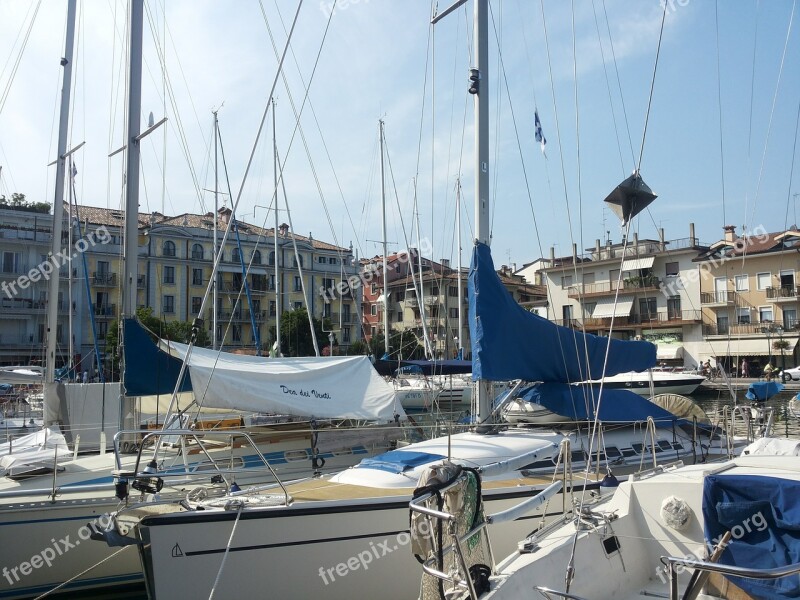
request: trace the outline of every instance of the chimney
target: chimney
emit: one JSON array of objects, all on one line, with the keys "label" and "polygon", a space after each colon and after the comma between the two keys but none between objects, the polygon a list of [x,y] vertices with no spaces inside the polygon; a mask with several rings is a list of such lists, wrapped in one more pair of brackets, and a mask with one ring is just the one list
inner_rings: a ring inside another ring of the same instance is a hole
[{"label": "chimney", "polygon": [[229,222],[229,218],[232,212],[229,208],[224,207],[219,209],[219,219],[222,223],[226,224]]},{"label": "chimney", "polygon": [[735,231],[737,226],[733,225],[727,225],[723,227],[724,233],[724,241],[731,243],[735,242],[737,237]]},{"label": "chimney", "polygon": [[440,258],[441,265],[446,268],[449,268],[450,264],[450,263],[449,259],[443,258],[441,260]]},{"label": "chimney", "polygon": [[663,228],[659,228],[659,247],[662,252],[665,250],[665,235],[664,230]]},{"label": "chimney", "polygon": [[289,229],[289,225],[285,223],[282,223],[279,227],[279,232],[281,236],[285,237],[288,233]]},{"label": "chimney", "polygon": [[601,243],[600,239],[596,239],[595,248],[595,253],[599,256],[601,248]]},{"label": "chimney", "polygon": [[549,266],[553,266],[555,263],[555,250],[554,246],[551,246],[550,251],[550,261],[551,265]]},{"label": "chimney", "polygon": [[578,244],[574,243],[572,245],[572,251],[573,263],[577,262],[577,245]]},{"label": "chimney", "polygon": [[634,248],[638,248],[638,232],[634,232],[633,237],[633,246]]},{"label": "chimney", "polygon": [[690,238],[689,242],[691,246],[695,246],[698,245],[696,241],[695,232],[695,227],[694,223],[690,223],[689,226],[689,236]]}]

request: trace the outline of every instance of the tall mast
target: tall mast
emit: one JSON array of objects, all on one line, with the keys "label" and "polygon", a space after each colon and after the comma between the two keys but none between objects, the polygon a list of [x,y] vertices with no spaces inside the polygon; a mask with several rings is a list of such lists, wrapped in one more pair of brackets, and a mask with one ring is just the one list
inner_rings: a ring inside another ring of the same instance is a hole
[{"label": "tall mast", "polygon": [[385,356],[389,354],[389,350],[388,284],[387,233],[386,206],[385,184],[384,163],[384,120],[379,120],[380,137],[381,169],[382,218],[383,261],[383,320],[384,336]]},{"label": "tall mast", "polygon": [[275,271],[276,318],[276,356],[281,357],[280,316],[281,312],[280,271],[280,263],[278,237],[279,218],[278,207],[278,154],[276,138],[276,105],[274,97],[272,101],[273,135],[274,189],[274,212],[275,216],[274,235]]},{"label": "tall mast", "polygon": [[138,261],[138,211],[140,159],[141,83],[142,64],[143,0],[132,0],[131,5],[130,59],[128,80],[127,135],[126,170],[126,197],[124,251],[122,272],[124,276],[122,288],[122,316],[134,317],[136,309]]},{"label": "tall mast", "polygon": [[[66,160],[66,148],[68,133],[75,23],[76,13],[76,0],[68,0],[67,25],[64,57],[62,61],[63,70],[59,128],[57,147],[57,167],[53,208],[53,232],[52,253],[54,257],[60,250],[64,214],[63,202]],[[53,276],[49,279],[47,313],[47,345],[45,383],[54,383],[57,339],[58,300],[59,284],[58,269],[54,269]]]},{"label": "tall mast", "polygon": [[[217,255],[219,250],[218,245],[218,216],[219,212],[218,199],[219,194],[218,187],[218,120],[217,111],[213,111],[214,119],[214,144],[215,166],[215,176],[214,197],[215,203],[213,235],[213,250],[212,257],[216,260]],[[212,290],[212,349],[217,350],[217,330],[218,308],[218,288],[216,278],[211,282]]]},{"label": "tall mast", "polygon": [[457,181],[456,194],[456,208],[457,246],[457,284],[458,288],[457,292],[458,314],[458,337],[457,346],[458,358],[463,360],[463,290],[461,280],[462,264],[461,219],[461,209],[460,205],[461,197],[460,195],[461,191],[460,177]]}]

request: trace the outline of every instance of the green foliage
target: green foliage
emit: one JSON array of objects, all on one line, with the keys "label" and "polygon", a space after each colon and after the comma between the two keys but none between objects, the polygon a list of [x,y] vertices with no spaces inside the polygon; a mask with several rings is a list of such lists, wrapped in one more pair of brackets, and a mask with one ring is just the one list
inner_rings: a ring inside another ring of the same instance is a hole
[{"label": "green foliage", "polygon": [[[309,327],[308,314],[306,308],[298,308],[281,314],[281,349],[283,356],[315,356],[313,338]],[[321,354],[324,347],[329,345],[328,333],[323,329],[330,329],[330,323],[328,319],[321,321],[317,318],[313,318],[314,329]],[[334,345],[338,344],[334,336]]]},{"label": "green foliage", "polygon": [[10,200],[4,196],[0,196],[0,208],[7,209],[46,214],[50,214],[51,204],[47,202],[28,202],[24,194],[12,193]]},{"label": "green foliage", "polygon": [[[136,314],[138,319],[144,327],[154,333],[160,338],[187,344],[190,340],[192,325],[189,321],[175,321],[165,322],[154,316],[151,307],[137,308]],[[113,372],[119,372],[119,322],[115,320],[111,323],[105,340],[107,357],[110,357]],[[198,332],[195,344],[201,347],[207,347],[210,343],[208,332],[201,328]]]},{"label": "green foliage", "polygon": [[[416,335],[411,331],[400,331],[391,334],[389,340],[390,356],[392,360],[417,360],[425,358],[424,348],[420,343]],[[370,352],[377,358],[383,357],[385,351],[384,338],[383,333],[378,333],[369,341]]]},{"label": "green foliage", "polygon": [[370,348],[364,341],[360,340],[356,340],[349,345],[347,352],[347,354],[352,356],[359,355],[365,355],[370,353]]}]

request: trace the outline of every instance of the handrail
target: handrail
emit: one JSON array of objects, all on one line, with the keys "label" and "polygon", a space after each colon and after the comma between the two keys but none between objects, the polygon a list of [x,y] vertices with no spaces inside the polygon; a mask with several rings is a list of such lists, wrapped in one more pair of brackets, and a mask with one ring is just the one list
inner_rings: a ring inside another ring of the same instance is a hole
[{"label": "handrail", "polygon": [[757,579],[776,579],[795,574],[800,572],[800,563],[765,569],[760,569],[722,564],[683,557],[675,557],[663,556],[659,559],[668,569],[670,581],[670,600],[679,600],[678,591],[678,574],[676,566],[690,567],[702,571],[719,573],[723,575]]},{"label": "handrail", "polygon": [[533,589],[549,600],[552,600],[553,595],[557,597],[566,599],[567,600],[585,600],[582,597],[555,590],[542,586],[535,586]]},{"label": "handrail", "polygon": [[194,441],[211,463],[218,474],[224,478],[223,473],[236,472],[241,472],[240,470],[230,469],[221,469],[201,441],[200,437],[229,437],[232,443],[234,437],[241,437],[250,445],[269,471],[283,491],[285,501],[288,506],[291,502],[290,496],[286,487],[280,479],[272,466],[259,449],[248,432],[241,430],[206,430],[184,429],[166,429],[148,432],[143,436],[138,449],[136,461],[132,471],[123,471],[119,448],[120,439],[125,435],[134,434],[141,434],[142,430],[120,430],[114,436],[114,444],[115,462],[117,466],[118,476],[123,479],[130,478],[134,479],[160,477],[197,476],[207,477],[209,472],[197,473],[192,473],[181,471],[171,473],[159,471],[148,465],[144,470],[140,470],[143,449],[151,439],[156,445],[159,437],[178,437],[182,440],[186,438]]}]

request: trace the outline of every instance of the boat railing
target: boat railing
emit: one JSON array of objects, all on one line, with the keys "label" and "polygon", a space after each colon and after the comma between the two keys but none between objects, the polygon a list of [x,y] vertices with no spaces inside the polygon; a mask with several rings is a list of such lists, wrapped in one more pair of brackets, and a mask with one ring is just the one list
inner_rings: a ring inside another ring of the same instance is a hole
[{"label": "boat railing", "polygon": [[582,597],[541,586],[535,586],[534,590],[540,593],[541,595],[549,600],[553,600],[553,598],[562,598],[568,600],[585,600]]},{"label": "boat railing", "polygon": [[678,581],[679,573],[687,567],[692,568],[699,574],[718,573],[724,576],[730,576],[762,580],[773,580],[800,573],[800,563],[764,569],[758,569],[746,567],[720,564],[715,562],[698,560],[685,557],[669,557],[665,556],[660,559],[665,566],[668,573],[670,589],[669,600],[680,600]]},{"label": "boat railing", "polygon": [[[142,430],[119,430],[114,437],[114,448],[116,468],[114,472],[118,494],[124,494],[127,498],[127,485],[129,480],[133,488],[144,493],[159,493],[166,479],[176,483],[210,478],[216,483],[224,483],[227,490],[231,490],[231,484],[228,480],[228,476],[244,473],[254,473],[254,467],[236,468],[232,466],[232,455],[215,459],[208,447],[214,438],[222,440],[226,447],[233,448],[235,440],[241,442],[252,450],[281,489],[287,506],[291,501],[288,491],[272,466],[259,449],[248,431],[239,430],[163,429],[144,433],[138,446],[137,457],[132,469],[123,468],[120,449],[122,441],[132,435],[142,435]],[[171,468],[164,470],[159,467],[157,458],[164,443],[176,444],[176,438],[181,450],[180,455],[184,457],[183,468]],[[187,442],[195,445],[208,461],[201,469],[197,469],[195,464],[186,462]],[[142,454],[151,452],[152,456],[149,461]],[[147,464],[142,468],[143,457]],[[226,467],[223,463],[227,461],[231,466]]]},{"label": "boat railing", "polygon": [[722,428],[726,435],[727,448],[728,454],[732,457],[735,453],[734,443],[736,435],[743,429],[743,433],[749,444],[761,437],[770,436],[774,422],[774,407],[762,407],[742,405],[732,406],[723,406]]},{"label": "boat railing", "polygon": [[[452,513],[429,507],[426,503],[463,484],[467,472],[463,473],[452,482],[436,491],[427,492],[412,500],[409,504],[410,512],[424,515],[428,533],[435,531],[434,522],[439,521],[444,525],[449,544],[440,548],[434,547],[428,558],[422,562],[423,571],[433,577],[447,582],[466,593],[470,599],[478,600],[479,595],[475,582],[470,575],[471,570],[468,564],[465,545],[490,525],[513,521],[540,507],[563,488],[563,481],[555,481],[540,492],[513,507],[484,517],[482,521],[472,527],[465,533],[459,535],[456,524],[459,517]],[[478,538],[483,545],[490,565],[491,574],[495,572],[495,564],[488,532]],[[452,553],[457,567],[452,573],[447,573],[437,568],[439,562]],[[508,460],[495,465],[487,465],[488,472],[503,471]]]}]

